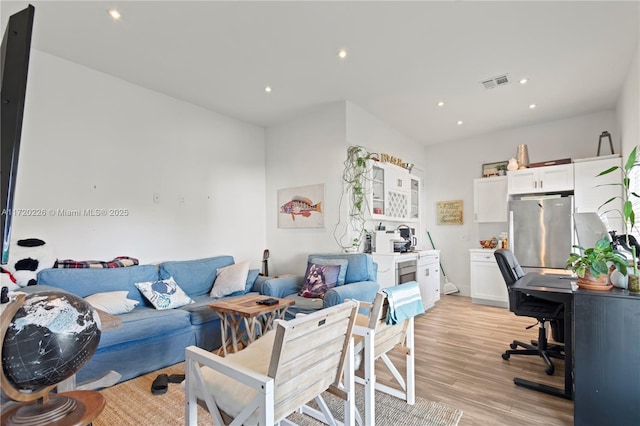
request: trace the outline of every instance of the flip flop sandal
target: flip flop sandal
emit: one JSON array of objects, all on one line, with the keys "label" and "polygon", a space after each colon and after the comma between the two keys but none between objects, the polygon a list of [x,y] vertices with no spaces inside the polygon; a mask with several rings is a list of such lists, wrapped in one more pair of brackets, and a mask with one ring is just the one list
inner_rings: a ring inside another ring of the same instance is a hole
[{"label": "flip flop sandal", "polygon": [[151,393],[154,395],[158,395],[166,393],[168,388],[168,378],[167,374],[159,374],[153,382],[151,388]]},{"label": "flip flop sandal", "polygon": [[171,383],[180,383],[185,380],[185,375],[183,374],[172,374],[168,376],[168,382]]}]

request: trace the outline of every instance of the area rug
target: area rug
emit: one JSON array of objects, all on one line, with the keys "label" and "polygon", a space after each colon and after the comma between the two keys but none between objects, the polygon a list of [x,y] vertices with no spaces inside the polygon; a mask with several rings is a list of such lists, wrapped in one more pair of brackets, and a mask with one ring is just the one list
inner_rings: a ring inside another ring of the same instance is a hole
[{"label": "area rug", "polygon": [[[183,426],[185,408],[184,393],[180,385],[170,383],[167,393],[160,395],[152,395],[150,391],[151,385],[156,376],[161,373],[172,374],[184,374],[184,364],[182,363],[119,384],[115,386],[101,391],[107,400],[106,407],[97,419],[92,422],[94,426],[134,425],[139,426],[155,425],[170,426]],[[462,411],[440,403],[430,401],[417,397],[415,405],[411,406],[401,400],[380,392],[376,392],[376,424],[383,426],[387,425],[400,426],[456,426],[462,416]],[[340,417],[343,410],[343,402],[332,395],[325,393],[324,398],[336,417]],[[295,413],[288,418],[301,426],[313,426],[323,424],[307,416]],[[210,414],[202,407],[198,407],[198,426],[213,425]],[[356,396],[356,404],[362,414],[364,406],[364,396],[361,385],[357,385]]]}]

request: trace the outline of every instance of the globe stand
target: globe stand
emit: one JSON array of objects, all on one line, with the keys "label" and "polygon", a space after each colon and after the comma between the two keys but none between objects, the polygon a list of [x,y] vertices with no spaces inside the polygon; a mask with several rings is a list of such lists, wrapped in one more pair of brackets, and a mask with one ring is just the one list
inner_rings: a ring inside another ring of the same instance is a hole
[{"label": "globe stand", "polygon": [[57,424],[75,424],[85,415],[85,407],[83,403],[73,398],[65,396],[52,396],[49,398],[42,398],[34,403],[20,406],[6,421],[6,426],[22,426],[26,425],[33,426]]},{"label": "globe stand", "polygon": [[[5,374],[4,368],[0,367],[0,382],[2,390],[6,396],[17,402],[23,402],[19,406],[7,411],[3,410],[1,425],[14,426],[77,426],[91,424],[91,421],[97,417],[104,407],[106,399],[100,393],[93,391],[75,391],[59,394],[51,394],[57,385],[46,386],[36,391],[25,391],[18,388],[9,380]],[[0,316],[0,354],[3,347],[7,330],[16,314],[23,305],[26,297],[23,293],[13,301],[2,305],[2,312]]]}]

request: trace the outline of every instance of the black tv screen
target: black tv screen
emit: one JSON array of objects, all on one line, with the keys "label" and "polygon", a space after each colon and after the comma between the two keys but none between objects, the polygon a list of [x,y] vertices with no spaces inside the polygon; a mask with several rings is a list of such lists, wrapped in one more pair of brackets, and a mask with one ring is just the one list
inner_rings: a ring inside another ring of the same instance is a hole
[{"label": "black tv screen", "polygon": [[1,118],[0,125],[1,129],[0,136],[1,147],[0,154],[0,182],[2,217],[1,223],[2,241],[2,255],[0,264],[4,265],[8,262],[16,179],[19,156],[25,98],[32,31],[35,9],[31,4],[25,9],[10,16],[2,41],[0,74],[1,84],[0,104]]}]

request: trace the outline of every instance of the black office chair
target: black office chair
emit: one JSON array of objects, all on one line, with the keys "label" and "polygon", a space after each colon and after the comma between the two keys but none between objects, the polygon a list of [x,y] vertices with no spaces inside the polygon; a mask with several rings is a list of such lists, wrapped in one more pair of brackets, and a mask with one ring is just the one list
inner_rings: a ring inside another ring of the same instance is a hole
[{"label": "black office chair", "polygon": [[[553,339],[559,343],[564,342],[564,305],[540,299],[512,289],[513,284],[525,274],[512,252],[506,249],[498,249],[494,253],[498,265],[507,286],[509,299],[509,308],[515,315],[536,318],[539,326],[538,341],[533,341],[529,344],[514,340],[510,345],[510,349],[505,351],[502,355],[503,360],[508,360],[511,355],[537,355],[544,359],[547,366],[545,372],[551,376],[555,370],[551,358],[564,359],[563,347],[558,345],[549,345],[547,339],[547,332],[545,324],[548,320],[551,324]],[[532,328],[535,324],[526,328]]]}]

